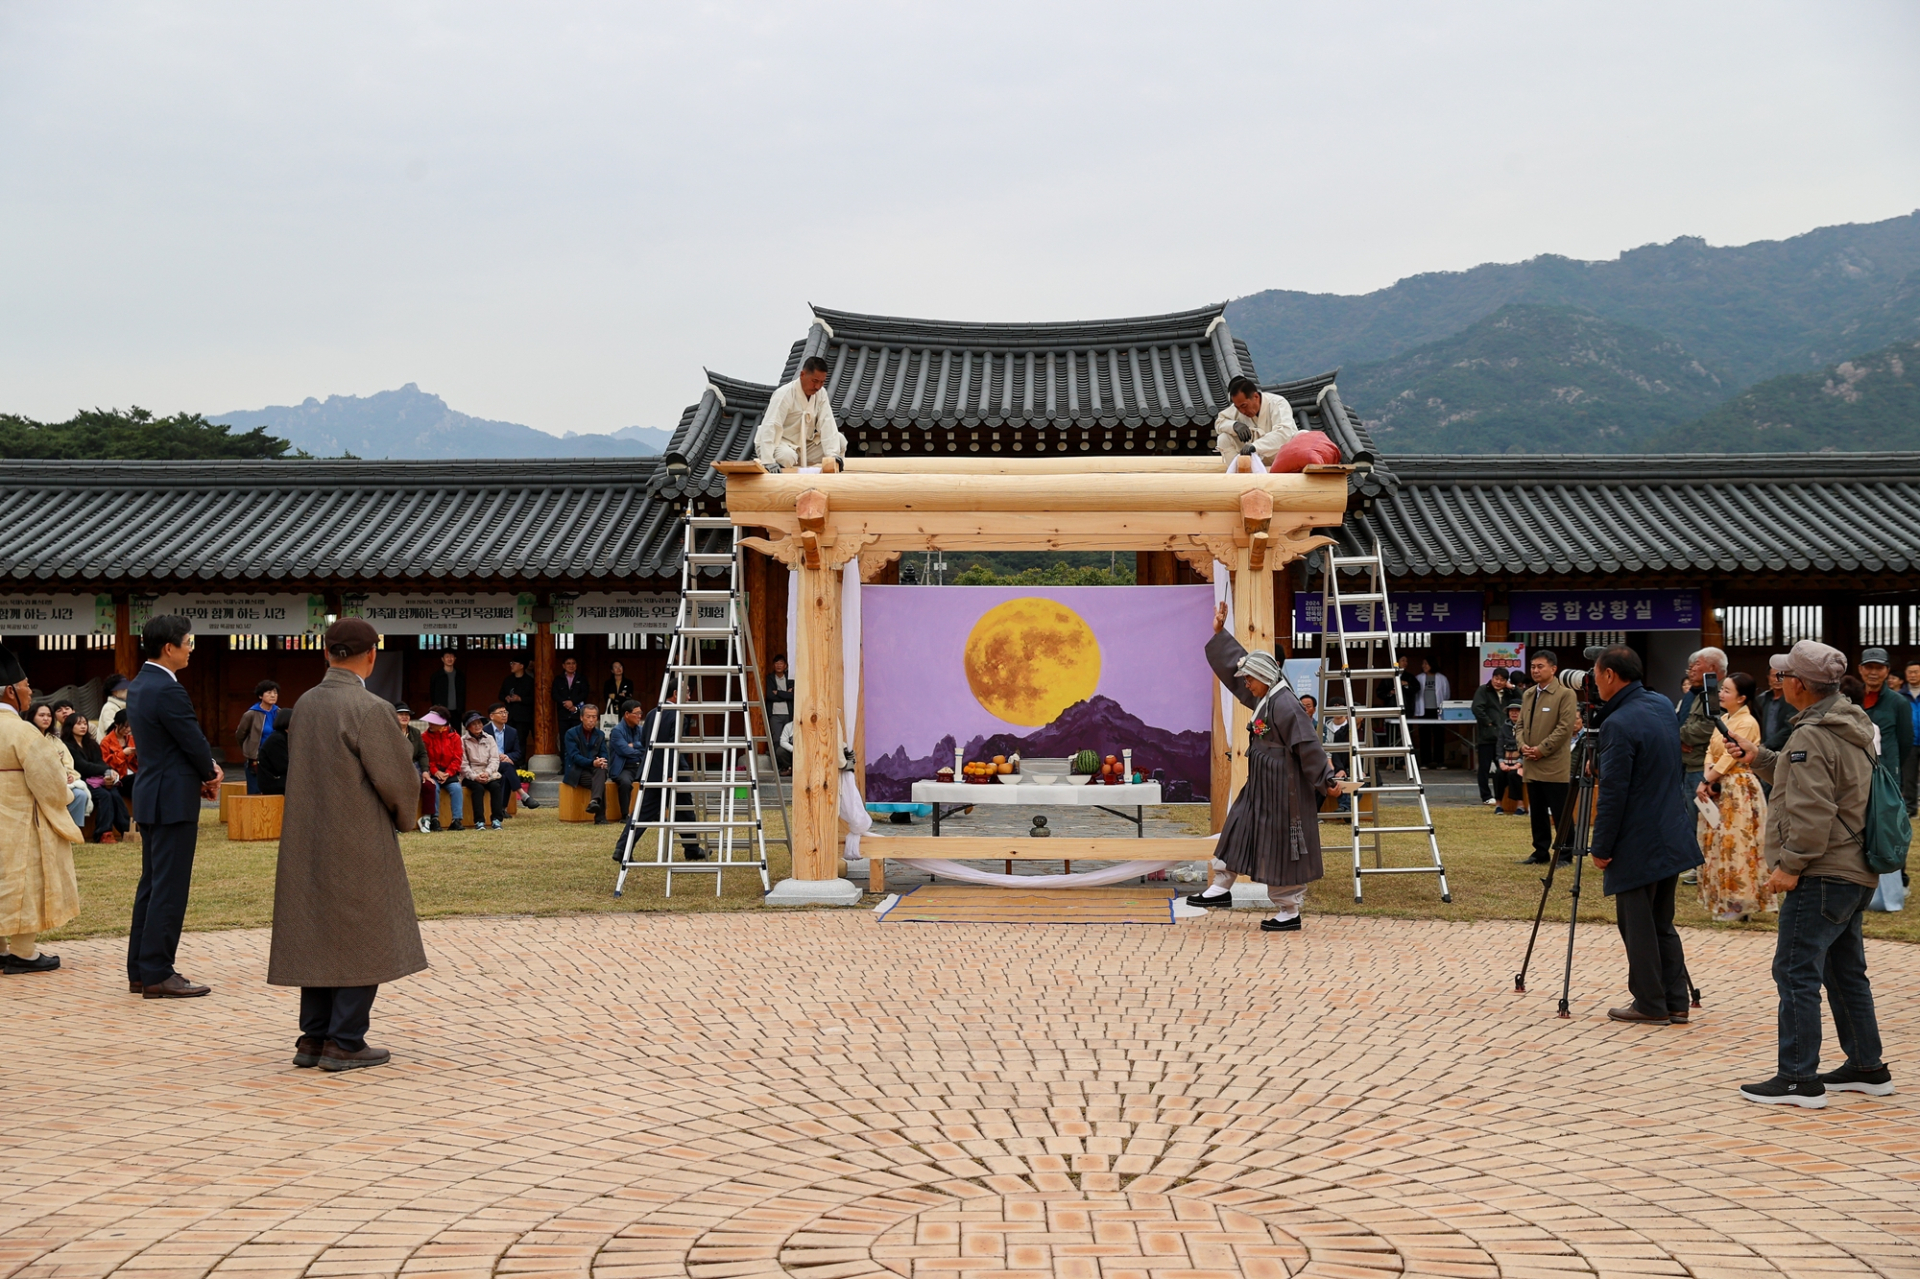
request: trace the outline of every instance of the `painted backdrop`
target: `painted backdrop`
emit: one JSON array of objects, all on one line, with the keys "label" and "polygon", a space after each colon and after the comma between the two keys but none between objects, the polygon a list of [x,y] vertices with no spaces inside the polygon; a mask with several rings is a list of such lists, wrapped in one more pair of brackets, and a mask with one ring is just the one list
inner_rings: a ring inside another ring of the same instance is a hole
[{"label": "painted backdrop", "polygon": [[1203,800],[1208,794],[1213,679],[1202,650],[1212,631],[1212,586],[1071,587],[867,586],[861,589],[868,800],[908,800],[911,784],[952,763],[956,743],[973,759],[1002,754],[1041,757],[1069,755],[1084,747],[1106,756],[1130,747],[1139,771],[1164,770],[1169,789]]}]

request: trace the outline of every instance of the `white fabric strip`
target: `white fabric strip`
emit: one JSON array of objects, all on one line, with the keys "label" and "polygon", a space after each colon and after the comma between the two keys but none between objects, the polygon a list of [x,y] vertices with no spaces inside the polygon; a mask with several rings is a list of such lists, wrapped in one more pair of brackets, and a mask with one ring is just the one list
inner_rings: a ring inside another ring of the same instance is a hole
[{"label": "white fabric strip", "polygon": [[1149,862],[1145,861],[1123,862],[1093,871],[1040,875],[1012,875],[981,870],[964,863],[942,859],[908,858],[887,858],[892,862],[960,882],[1012,888],[1068,888],[1105,886],[1152,874],[1180,865],[1180,861]]}]

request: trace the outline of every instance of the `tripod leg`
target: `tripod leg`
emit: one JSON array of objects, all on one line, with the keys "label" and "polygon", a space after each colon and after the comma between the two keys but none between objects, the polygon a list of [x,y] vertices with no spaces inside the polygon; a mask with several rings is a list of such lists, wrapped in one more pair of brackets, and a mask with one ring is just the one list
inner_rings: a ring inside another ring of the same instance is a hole
[{"label": "tripod leg", "polygon": [[1543,889],[1521,968],[1515,977],[1515,993],[1524,993],[1526,976],[1537,940],[1546,905],[1553,885],[1558,860],[1556,856],[1550,858],[1546,875],[1541,881]]},{"label": "tripod leg", "polygon": [[1571,890],[1568,942],[1563,977],[1563,990],[1558,1006],[1558,1017],[1570,1018],[1570,986],[1579,904],[1585,861],[1589,851],[1594,799],[1594,782],[1583,765],[1578,780],[1575,802],[1571,813],[1563,815],[1560,836],[1555,843],[1554,860],[1558,861],[1563,851],[1573,862],[1574,875]]},{"label": "tripod leg", "polygon": [[1558,1005],[1558,1018],[1570,1018],[1570,984],[1585,857],[1583,850],[1574,856],[1574,872],[1571,893],[1568,940],[1563,977],[1563,989]]}]

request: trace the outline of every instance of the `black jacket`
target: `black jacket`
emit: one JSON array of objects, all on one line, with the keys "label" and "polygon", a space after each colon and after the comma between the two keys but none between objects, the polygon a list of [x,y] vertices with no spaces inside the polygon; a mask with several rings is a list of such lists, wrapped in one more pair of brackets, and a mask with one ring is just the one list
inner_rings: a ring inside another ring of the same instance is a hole
[{"label": "black jacket", "polygon": [[[530,674],[517,677],[509,675],[502,680],[497,697],[507,705],[509,724],[513,725],[523,736],[531,732],[535,719],[535,682]],[[508,700],[510,695],[518,695],[519,701]]]},{"label": "black jacket", "polygon": [[276,727],[276,731],[262,740],[257,756],[256,772],[261,792],[268,795],[284,795],[287,781],[289,740],[284,718]]},{"label": "black jacket", "polygon": [[1490,681],[1477,690],[1471,703],[1476,724],[1475,741],[1476,747],[1495,748],[1508,722],[1505,707],[1519,703],[1518,691],[1510,687],[1504,694],[1497,692]]},{"label": "black jacket", "polygon": [[[579,722],[579,707],[589,704],[598,705],[585,674],[577,674],[571,687],[567,684],[565,673],[555,674],[552,686],[551,696],[561,735]],[[573,701],[575,708],[571,713],[563,705],[568,701]]]},{"label": "black jacket", "polygon": [[1685,789],[1680,764],[1680,737],[1672,703],[1634,680],[1607,701],[1598,734],[1599,781],[1591,847],[1595,859],[1613,859],[1604,872],[1604,893],[1612,895],[1656,882],[1704,863],[1696,838],[1696,813]]},{"label": "black jacket", "polygon": [[442,706],[453,713],[450,722],[459,727],[462,712],[466,709],[464,673],[457,668],[450,673],[443,668],[434,672],[430,681],[429,704]]},{"label": "black jacket", "polygon": [[143,825],[199,821],[201,784],[214,778],[217,770],[209,745],[197,721],[189,694],[167,670],[150,662],[144,664],[127,691],[127,715],[140,754],[132,801],[133,819]]}]

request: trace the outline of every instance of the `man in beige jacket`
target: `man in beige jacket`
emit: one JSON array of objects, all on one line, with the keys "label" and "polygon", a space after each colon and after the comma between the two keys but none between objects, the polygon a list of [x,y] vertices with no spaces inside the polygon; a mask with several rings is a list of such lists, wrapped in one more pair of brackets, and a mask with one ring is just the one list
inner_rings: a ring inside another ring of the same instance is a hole
[{"label": "man in beige jacket", "polygon": [[1516,736],[1524,762],[1522,768],[1533,835],[1533,853],[1520,864],[1545,864],[1551,859],[1556,827],[1564,815],[1569,787],[1572,739],[1579,726],[1578,696],[1558,679],[1557,654],[1543,649],[1533,654],[1528,668],[1534,684],[1522,695],[1520,721]]},{"label": "man in beige jacket", "polygon": [[[1772,669],[1782,672],[1782,693],[1796,712],[1791,735],[1779,752],[1742,740],[1737,744],[1758,778],[1772,787],[1763,849],[1772,891],[1781,894],[1773,974],[1779,994],[1777,1074],[1766,1082],[1741,1086],[1741,1095],[1751,1102],[1821,1108],[1829,1090],[1888,1095],[1895,1090],[1884,1062],[1862,936],[1863,915],[1880,879],[1866,864],[1862,843],[1875,764],[1872,721],[1837,688],[1849,665],[1844,655],[1828,645],[1802,640],[1787,654],[1770,658]],[[1840,1070],[1819,1074],[1822,986],[1832,1007],[1836,1034],[1847,1059]]]},{"label": "man in beige jacket", "polygon": [[37,948],[36,936],[68,922],[78,914],[79,904],[71,847],[82,835],[69,816],[66,772],[39,731],[22,717],[31,703],[31,690],[24,670],[10,652],[0,648],[0,971],[9,976],[53,971],[61,966],[58,957]]}]

